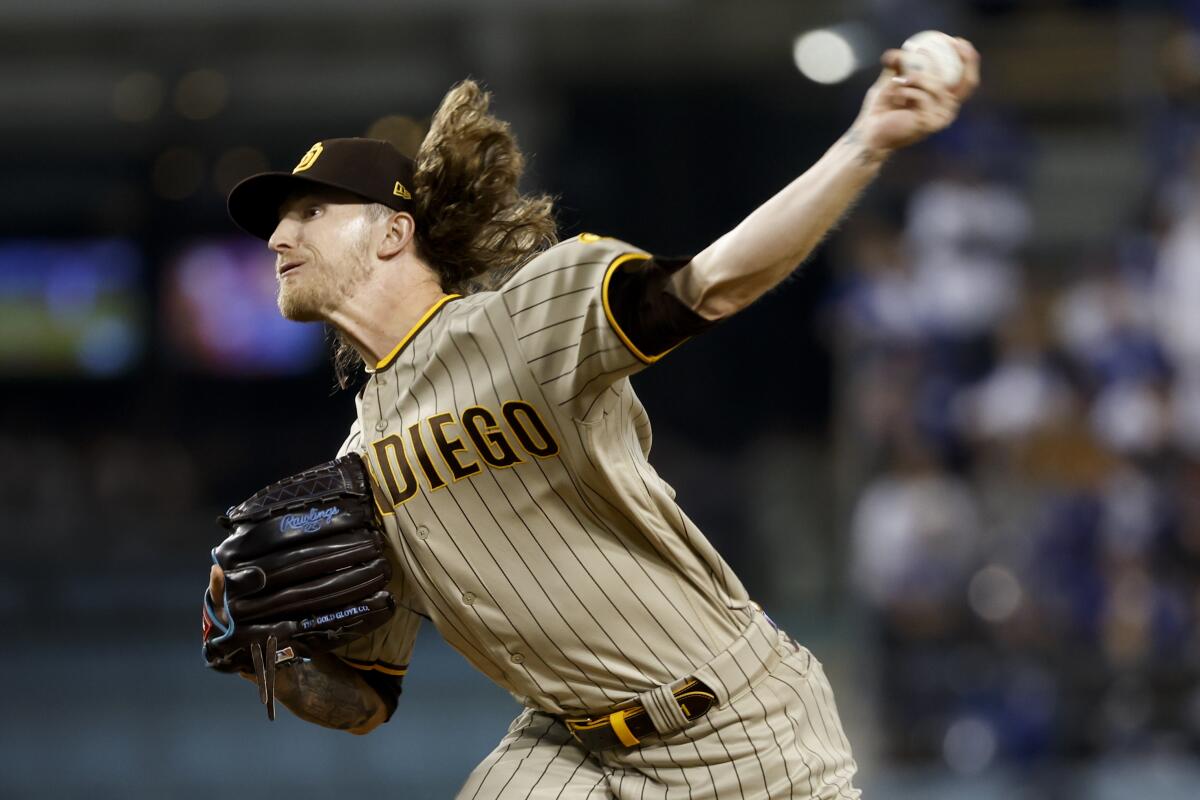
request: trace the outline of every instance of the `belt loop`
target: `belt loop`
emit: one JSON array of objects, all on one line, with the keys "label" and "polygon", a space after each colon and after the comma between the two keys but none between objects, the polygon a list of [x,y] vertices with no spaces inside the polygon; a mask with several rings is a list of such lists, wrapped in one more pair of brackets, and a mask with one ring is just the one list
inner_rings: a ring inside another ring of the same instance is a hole
[{"label": "belt loop", "polygon": [[639,695],[637,699],[646,710],[658,734],[665,735],[681,730],[691,724],[683,712],[678,701],[674,696],[672,684],[663,684]]},{"label": "belt loop", "polygon": [[633,733],[625,720],[626,711],[623,710],[615,712],[610,716],[609,721],[612,728],[622,745],[629,747],[635,746],[641,742]]}]

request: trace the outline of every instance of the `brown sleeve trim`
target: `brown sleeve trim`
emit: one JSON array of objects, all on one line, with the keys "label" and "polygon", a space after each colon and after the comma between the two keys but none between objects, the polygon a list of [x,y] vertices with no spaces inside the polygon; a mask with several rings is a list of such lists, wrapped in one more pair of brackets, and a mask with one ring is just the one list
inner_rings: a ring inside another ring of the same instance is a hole
[{"label": "brown sleeve trim", "polygon": [[408,668],[407,664],[399,665],[380,660],[369,660],[357,659],[342,655],[337,656],[350,666],[360,670],[369,671],[378,671],[387,674],[401,677],[405,675]]},{"label": "brown sleeve trim", "polygon": [[615,259],[609,266],[603,279],[602,296],[605,313],[612,328],[631,353],[646,364],[653,364],[688,339],[711,327],[715,323],[702,317],[686,306],[666,288],[669,277],[692,259],[652,257],[642,253],[626,253]]}]

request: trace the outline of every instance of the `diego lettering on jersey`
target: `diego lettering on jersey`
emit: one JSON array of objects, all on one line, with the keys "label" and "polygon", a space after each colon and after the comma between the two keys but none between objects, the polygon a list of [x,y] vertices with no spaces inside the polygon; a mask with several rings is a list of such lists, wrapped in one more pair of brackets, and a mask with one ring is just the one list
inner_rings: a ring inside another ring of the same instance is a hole
[{"label": "diego lettering on jersey", "polygon": [[[437,491],[454,482],[480,474],[484,468],[503,469],[525,462],[523,455],[544,459],[556,456],[560,451],[559,444],[534,406],[522,400],[504,402],[498,415],[488,408],[478,405],[465,409],[458,420],[451,412],[439,412],[409,426],[403,434],[393,434],[371,443],[373,459],[379,469],[379,483],[393,506],[398,506],[415,496],[421,487],[421,477],[430,491]],[[442,468],[434,460],[435,453]]]}]

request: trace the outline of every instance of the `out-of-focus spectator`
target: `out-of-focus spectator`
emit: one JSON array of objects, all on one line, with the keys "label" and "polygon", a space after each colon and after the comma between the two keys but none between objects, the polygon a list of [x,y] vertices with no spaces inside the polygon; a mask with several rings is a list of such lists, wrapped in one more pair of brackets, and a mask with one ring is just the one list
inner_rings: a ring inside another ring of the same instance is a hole
[{"label": "out-of-focus spectator", "polygon": [[1095,437],[1113,451],[1130,455],[1150,455],[1161,450],[1168,442],[1169,424],[1167,400],[1161,385],[1146,381],[1121,381],[1105,387],[1096,397],[1091,412],[1091,422]]},{"label": "out-of-focus spectator", "polygon": [[1166,357],[1155,333],[1156,304],[1147,286],[1140,280],[1134,280],[1129,271],[1108,260],[1101,260],[1088,276],[1076,281],[1064,289],[1055,305],[1056,339],[1066,353],[1083,371],[1090,384],[1101,387],[1113,382],[1157,380],[1169,371]]},{"label": "out-of-focus spectator", "polygon": [[922,302],[922,314],[931,332],[953,339],[966,339],[986,333],[1011,309],[1018,297],[1020,281],[1017,256],[1031,229],[1030,211],[1020,194],[1005,186],[977,179],[965,172],[932,181],[915,192],[909,206],[906,238],[912,250],[915,289]]},{"label": "out-of-focus spectator", "polygon": [[1200,298],[1200,269],[1196,268],[1200,260],[1200,203],[1194,203],[1168,232],[1163,242],[1155,272],[1153,301],[1157,332],[1164,348],[1177,368],[1185,374],[1200,371]]},{"label": "out-of-focus spectator", "polygon": [[967,483],[940,468],[931,452],[910,440],[897,456],[895,466],[863,490],[854,512],[852,526],[854,579],[866,598],[878,608],[901,616],[922,615],[940,616],[945,606],[956,602],[976,557],[979,535],[979,515],[974,498]]},{"label": "out-of-focus spectator", "polygon": [[838,312],[840,332],[850,346],[893,350],[919,343],[924,331],[921,300],[918,295],[900,230],[880,220],[869,218],[854,226],[848,239],[850,244],[844,279],[838,290]]},{"label": "out-of-focus spectator", "polygon": [[1072,408],[1071,389],[1056,369],[1046,348],[1040,323],[1027,308],[1024,313],[1015,314],[999,334],[997,363],[982,380],[963,389],[955,399],[954,411],[962,435],[969,439],[996,441],[1021,440],[1062,422]]}]

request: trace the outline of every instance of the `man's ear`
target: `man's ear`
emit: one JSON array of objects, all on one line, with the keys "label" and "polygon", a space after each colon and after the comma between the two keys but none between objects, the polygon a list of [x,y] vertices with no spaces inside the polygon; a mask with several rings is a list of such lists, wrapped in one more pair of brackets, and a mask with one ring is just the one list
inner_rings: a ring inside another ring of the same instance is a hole
[{"label": "man's ear", "polygon": [[412,216],[406,212],[396,212],[388,218],[386,234],[380,242],[376,255],[381,259],[389,259],[399,254],[412,243],[415,230],[415,222]]}]

